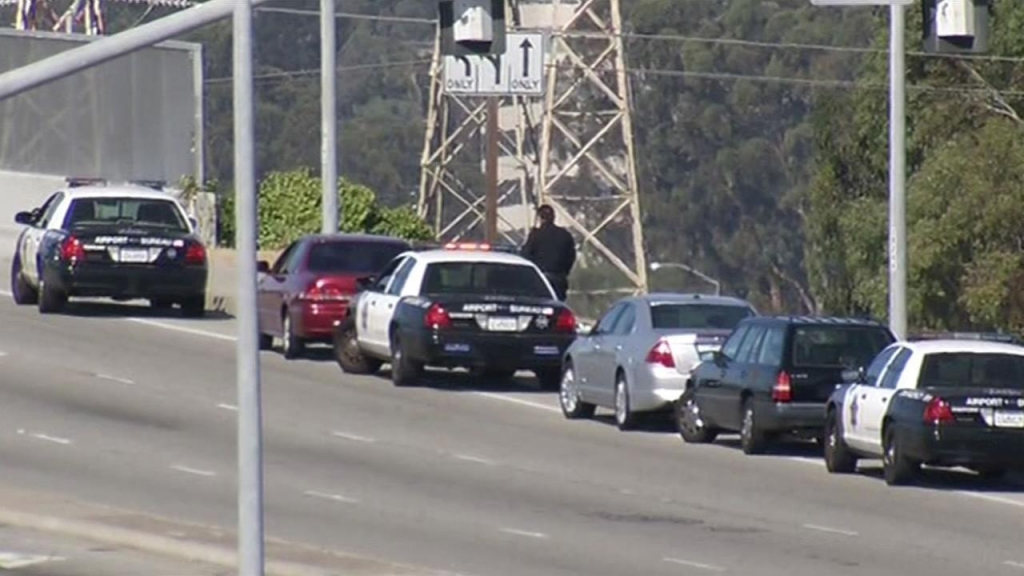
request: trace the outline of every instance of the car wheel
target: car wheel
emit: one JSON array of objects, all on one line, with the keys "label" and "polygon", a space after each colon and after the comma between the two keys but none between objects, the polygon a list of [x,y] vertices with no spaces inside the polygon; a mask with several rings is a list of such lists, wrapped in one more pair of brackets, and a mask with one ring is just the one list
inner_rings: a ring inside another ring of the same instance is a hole
[{"label": "car wheel", "polygon": [[258,333],[258,346],[260,350],[271,350],[273,346],[273,337],[270,335],[262,333]]},{"label": "car wheel", "polygon": [[574,370],[571,364],[564,369],[560,385],[559,400],[560,406],[564,416],[568,419],[580,419],[591,418],[594,414],[597,407],[593,404],[582,402],[578,387],[576,383]]},{"label": "car wheel", "polygon": [[547,391],[556,391],[560,389],[562,377],[561,368],[549,369],[534,370],[534,372],[541,389]]},{"label": "car wheel", "polygon": [[839,418],[836,410],[831,410],[827,417],[825,426],[824,457],[827,469],[830,473],[841,474],[848,474],[856,471],[857,458],[849,449],[842,438]]},{"label": "car wheel", "polygon": [[67,295],[58,289],[50,287],[45,281],[41,281],[40,286],[40,292],[38,300],[38,306],[39,312],[44,314],[60,312],[65,306],[67,302]]},{"label": "car wheel", "polygon": [[344,321],[335,333],[334,338],[334,352],[337,363],[344,372],[354,374],[371,374],[379,370],[382,362],[373,358],[368,357],[360,348],[358,343],[356,327],[354,320],[350,318]]},{"label": "car wheel", "polygon": [[692,393],[688,391],[676,401],[674,413],[677,429],[685,442],[689,443],[700,444],[713,442],[717,436],[717,430],[707,427],[700,415],[699,407]]},{"label": "car wheel", "polygon": [[766,442],[765,434],[761,429],[758,421],[756,418],[756,412],[753,400],[748,398],[743,404],[742,421],[740,433],[741,447],[744,453],[750,455],[764,453]]},{"label": "car wheel", "polygon": [[188,318],[199,318],[205,316],[205,306],[206,300],[205,295],[190,296],[181,301],[181,306],[182,316]]},{"label": "car wheel", "polygon": [[301,357],[304,351],[305,345],[303,340],[295,334],[290,312],[284,311],[282,318],[283,329],[282,342],[282,354],[287,359],[295,359]]},{"label": "car wheel", "polygon": [[12,297],[16,305],[28,305],[37,304],[38,300],[38,292],[32,288],[24,277],[21,263],[20,256],[16,256],[12,264],[10,282]]},{"label": "car wheel", "polygon": [[918,464],[910,460],[904,453],[894,431],[891,427],[885,431],[883,451],[883,471],[886,484],[893,486],[909,484],[914,478],[918,470]]},{"label": "car wheel", "polygon": [[620,373],[616,379],[614,413],[615,421],[618,428],[623,431],[635,428],[637,423],[637,418],[631,407],[630,397],[627,384],[624,376]]},{"label": "car wheel", "polygon": [[391,349],[391,367],[392,381],[395,386],[403,387],[414,385],[422,373],[423,367],[409,359],[401,341],[397,336],[392,338]]}]

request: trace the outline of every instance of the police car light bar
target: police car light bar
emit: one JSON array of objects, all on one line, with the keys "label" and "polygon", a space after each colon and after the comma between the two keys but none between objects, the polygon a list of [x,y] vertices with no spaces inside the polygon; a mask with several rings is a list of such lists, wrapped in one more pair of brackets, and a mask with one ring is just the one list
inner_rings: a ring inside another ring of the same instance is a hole
[{"label": "police car light bar", "polygon": [[129,180],[129,183],[132,184],[146,187],[151,188],[155,190],[162,191],[166,186],[166,182],[162,180]]},{"label": "police car light bar", "polygon": [[93,177],[68,177],[64,180],[69,188],[88,186],[97,186],[101,185],[105,186],[107,184],[107,180],[103,178]]}]

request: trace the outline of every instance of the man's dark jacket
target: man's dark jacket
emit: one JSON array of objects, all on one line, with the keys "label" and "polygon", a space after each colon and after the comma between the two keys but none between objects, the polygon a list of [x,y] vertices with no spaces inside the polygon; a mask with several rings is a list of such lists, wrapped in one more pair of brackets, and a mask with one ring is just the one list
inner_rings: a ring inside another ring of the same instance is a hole
[{"label": "man's dark jacket", "polygon": [[522,255],[533,262],[545,273],[558,277],[567,278],[576,260],[576,251],[575,242],[571,234],[565,229],[554,224],[543,224],[539,227],[531,230],[522,249]]}]

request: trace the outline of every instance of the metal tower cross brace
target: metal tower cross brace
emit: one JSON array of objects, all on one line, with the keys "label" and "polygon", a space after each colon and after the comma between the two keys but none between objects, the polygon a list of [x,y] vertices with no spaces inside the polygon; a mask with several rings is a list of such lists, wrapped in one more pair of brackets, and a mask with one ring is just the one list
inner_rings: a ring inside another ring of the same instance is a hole
[{"label": "metal tower cross brace", "polygon": [[36,30],[45,26],[54,31],[62,31],[66,33],[75,33],[75,23],[81,23],[85,34],[90,35],[101,35],[106,33],[105,12],[105,3],[110,2],[148,6],[181,9],[193,6],[194,0],[69,0],[67,9],[60,15],[52,8],[49,0],[0,0],[0,6],[14,3],[17,7],[15,28],[19,30]]},{"label": "metal tower cross brace", "polygon": [[620,0],[553,0],[556,11],[561,7],[572,8],[572,16],[553,33],[541,149],[540,198],[555,208],[559,218],[583,237],[582,248],[591,247],[626,277],[628,285],[623,292],[647,292],[647,279],[632,122],[632,98],[626,68]]},{"label": "metal tower cross brace", "polygon": [[[438,36],[431,69],[430,98],[421,166],[418,212],[433,228],[439,239],[454,241],[462,239],[483,239],[485,224],[485,186],[482,176],[483,155],[481,151],[486,129],[486,98],[444,93],[443,64]],[[498,207],[527,206],[535,204],[534,186],[537,178],[538,152],[538,113],[530,112],[530,100],[512,96],[499,99],[499,182]],[[519,244],[523,241],[528,223],[498,210],[498,232],[502,241]]]}]

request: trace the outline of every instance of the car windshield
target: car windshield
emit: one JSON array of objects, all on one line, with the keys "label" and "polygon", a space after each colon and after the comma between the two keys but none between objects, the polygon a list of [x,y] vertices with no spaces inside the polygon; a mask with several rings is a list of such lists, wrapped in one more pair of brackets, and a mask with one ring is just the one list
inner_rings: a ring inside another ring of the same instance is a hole
[{"label": "car windshield", "polygon": [[754,315],[753,310],[747,306],[737,305],[731,305],[679,303],[656,303],[651,305],[651,321],[653,329],[722,329],[731,330],[743,319]]},{"label": "car windshield", "polygon": [[422,291],[423,295],[453,294],[498,295],[552,299],[553,295],[537,270],[526,265],[490,262],[444,262],[427,265]]},{"label": "car windshield", "polygon": [[169,200],[125,197],[104,197],[102,198],[80,198],[72,201],[66,220],[66,228],[108,227],[112,225],[157,228],[181,232],[189,232],[189,226],[184,216],[175,203]]},{"label": "car windshield", "polygon": [[383,270],[395,257],[409,248],[407,244],[396,242],[322,241],[312,245],[308,256],[307,267],[311,273],[373,274]]},{"label": "car windshield", "polygon": [[975,388],[1024,389],[1024,355],[996,353],[948,352],[927,354],[923,361],[919,383],[919,387],[970,387]]},{"label": "car windshield", "polygon": [[868,365],[874,357],[894,340],[890,332],[883,327],[857,326],[799,326],[794,330],[793,345],[793,365],[801,367],[815,367],[844,368]]}]

